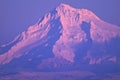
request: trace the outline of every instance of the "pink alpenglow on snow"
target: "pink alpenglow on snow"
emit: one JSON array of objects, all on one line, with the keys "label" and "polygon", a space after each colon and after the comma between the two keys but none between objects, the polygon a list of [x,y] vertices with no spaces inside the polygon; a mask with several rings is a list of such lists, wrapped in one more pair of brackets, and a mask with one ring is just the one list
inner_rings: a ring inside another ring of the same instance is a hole
[{"label": "pink alpenglow on snow", "polygon": [[[24,56],[31,55],[29,54],[33,55],[36,53],[42,54],[45,55],[50,53],[51,54],[55,57],[52,58],[61,58],[72,63],[76,62],[76,61],[80,62],[82,60],[89,60],[89,64],[99,64],[103,61],[111,61],[116,62],[117,60],[116,52],[114,55],[113,52],[108,51],[111,49],[108,46],[113,39],[120,38],[120,27],[116,26],[117,25],[110,24],[104,21],[103,21],[99,18],[92,12],[86,9],[77,9],[65,4],[60,4],[54,11],[46,14],[45,15],[39,22],[32,26],[31,26],[25,31],[20,34],[19,37],[15,38],[10,44],[16,42],[9,50],[0,55],[0,64],[6,64],[11,62],[12,60],[20,58]],[[33,49],[37,47],[39,47],[38,51],[32,53]],[[4,48],[5,48],[10,45],[8,44],[4,45],[1,46]],[[32,61],[34,59],[29,58],[28,61]],[[48,49],[46,50],[43,49]]]}]

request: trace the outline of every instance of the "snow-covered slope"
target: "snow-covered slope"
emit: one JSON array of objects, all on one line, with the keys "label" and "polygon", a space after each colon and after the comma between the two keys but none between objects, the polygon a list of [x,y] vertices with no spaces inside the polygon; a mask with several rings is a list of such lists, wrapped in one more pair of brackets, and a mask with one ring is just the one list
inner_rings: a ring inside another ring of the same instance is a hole
[{"label": "snow-covered slope", "polygon": [[[90,64],[101,63],[101,61],[107,60],[112,61],[116,61],[117,56],[110,53],[108,45],[112,39],[120,38],[120,27],[107,23],[103,21],[99,18],[92,12],[86,9],[77,9],[65,4],[60,4],[56,9],[46,14],[45,15],[39,22],[32,26],[31,26],[25,31],[20,34],[18,38],[15,39],[12,43],[16,42],[9,50],[4,53],[0,55],[0,64],[5,64],[11,62],[13,59],[20,58],[29,54],[31,54],[31,51],[37,47],[39,47],[39,50],[32,54],[40,53],[38,54],[41,55],[42,53],[46,54],[44,51],[48,49],[47,54],[51,53],[54,55],[54,58],[62,58],[70,62],[79,62],[82,60],[87,61],[88,59]],[[10,45],[9,44],[7,45],[0,46],[3,48],[4,47],[5,48]],[[45,50],[42,49],[43,45]]]}]

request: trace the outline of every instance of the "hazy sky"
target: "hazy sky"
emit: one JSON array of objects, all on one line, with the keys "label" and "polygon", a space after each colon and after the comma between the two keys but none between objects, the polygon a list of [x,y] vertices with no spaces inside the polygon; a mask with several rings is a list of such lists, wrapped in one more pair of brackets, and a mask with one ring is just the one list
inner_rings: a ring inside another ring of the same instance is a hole
[{"label": "hazy sky", "polygon": [[10,41],[17,35],[28,28],[31,25],[35,24],[38,20],[41,17],[46,13],[52,10],[56,7],[62,2],[70,5],[77,8],[86,8],[92,11],[93,12],[103,20],[110,23],[115,24],[120,26],[120,0],[0,0],[0,44],[2,44],[6,42]]}]

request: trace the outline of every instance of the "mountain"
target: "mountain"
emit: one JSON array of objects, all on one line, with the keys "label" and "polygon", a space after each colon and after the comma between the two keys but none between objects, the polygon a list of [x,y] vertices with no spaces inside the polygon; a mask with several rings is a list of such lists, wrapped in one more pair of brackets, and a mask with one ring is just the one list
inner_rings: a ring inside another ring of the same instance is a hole
[{"label": "mountain", "polygon": [[11,64],[13,63],[18,64],[23,64],[21,65],[28,63],[32,66],[31,64],[35,64],[40,66],[49,65],[54,65],[54,67],[59,65],[66,64],[71,64],[75,63],[80,64],[84,63],[89,64],[99,64],[107,62],[112,62],[114,63],[119,62],[120,58],[120,44],[119,46],[120,38],[120,27],[103,21],[92,12],[86,9],[77,9],[70,6],[66,4],[60,4],[59,6],[52,11],[48,13],[46,13],[44,17],[39,20],[35,25],[31,26],[26,30],[20,34],[11,42],[7,44],[0,46],[0,53],[1,51],[0,60],[0,65]]}]

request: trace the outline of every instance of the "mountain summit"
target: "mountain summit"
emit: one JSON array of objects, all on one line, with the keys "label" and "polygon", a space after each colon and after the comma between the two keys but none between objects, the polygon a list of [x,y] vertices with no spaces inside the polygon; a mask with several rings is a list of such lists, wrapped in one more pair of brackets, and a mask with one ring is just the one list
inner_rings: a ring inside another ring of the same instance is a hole
[{"label": "mountain summit", "polygon": [[[18,62],[18,64],[21,58],[25,61],[32,62],[36,61],[40,64],[45,61],[42,60],[44,60],[53,59],[53,63],[57,58],[58,62],[57,60],[58,64],[60,60],[64,60],[69,62],[72,63],[81,63],[83,62],[91,64],[99,64],[102,62],[108,61],[115,62],[119,59],[120,53],[120,46],[118,45],[120,40],[120,27],[108,23],[103,21],[99,18],[92,12],[86,9],[77,9],[65,4],[60,4],[56,9],[48,13],[42,18],[34,25],[29,27],[28,29],[17,36],[13,41],[8,44],[2,45],[0,48],[1,55],[0,56],[0,63],[1,65],[14,62]],[[65,61],[61,62],[64,63],[64,62]]]}]

